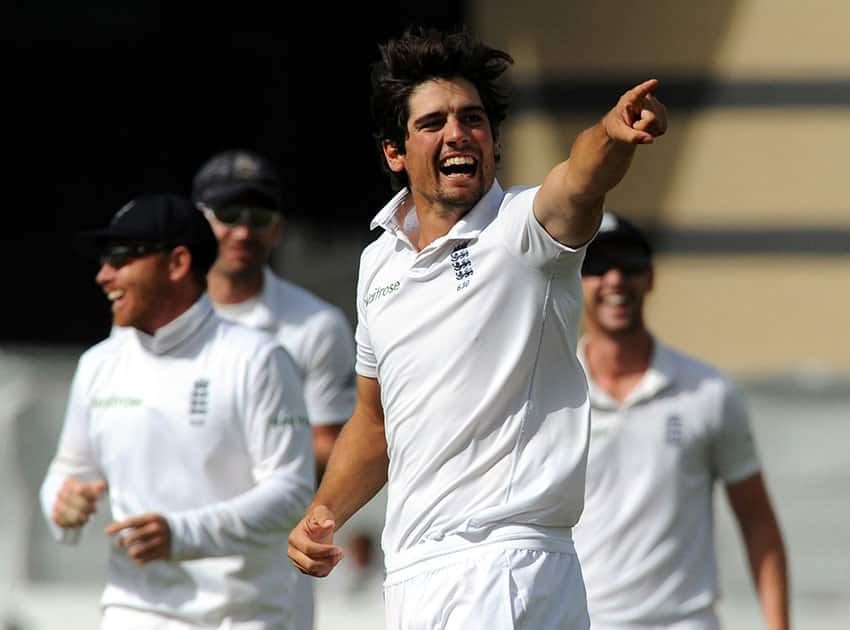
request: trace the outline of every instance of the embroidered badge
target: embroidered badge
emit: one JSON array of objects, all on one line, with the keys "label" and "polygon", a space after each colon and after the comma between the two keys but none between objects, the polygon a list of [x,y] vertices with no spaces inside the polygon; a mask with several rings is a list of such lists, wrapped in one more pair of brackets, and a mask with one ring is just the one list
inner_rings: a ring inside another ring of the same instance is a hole
[{"label": "embroidered badge", "polygon": [[458,283],[457,288],[458,292],[469,285],[470,279],[474,272],[468,249],[469,241],[465,241],[457,245],[452,251],[450,255],[451,265]]},{"label": "embroidered badge", "polygon": [[191,425],[199,425],[204,424],[208,410],[208,401],[209,379],[197,379],[193,385],[190,397],[190,419],[189,421]]}]

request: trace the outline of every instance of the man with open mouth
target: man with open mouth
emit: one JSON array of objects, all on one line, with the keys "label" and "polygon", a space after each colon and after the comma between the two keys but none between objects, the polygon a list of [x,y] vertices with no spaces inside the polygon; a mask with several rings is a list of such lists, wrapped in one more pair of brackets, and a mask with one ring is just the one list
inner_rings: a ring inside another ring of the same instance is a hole
[{"label": "man with open mouth", "polygon": [[583,580],[570,534],[582,511],[589,430],[587,383],[575,353],[582,301],[580,270],[586,246],[599,227],[605,194],[625,176],[637,146],[651,143],[666,130],[665,107],[651,94],[659,82],[650,79],[627,91],[599,122],[578,135],[566,160],[554,166],[541,185],[502,188],[495,177],[500,154],[499,131],[509,105],[500,78],[513,61],[509,54],[479,42],[466,31],[411,29],[380,47],[381,58],[372,70],[372,105],[378,146],[397,194],[371,221],[383,233],[362,252],[357,291],[357,347],[358,401],[334,448],[323,480],[303,519],[290,535],[289,557],[303,573],[326,576],[342,558],[342,549],[332,541],[334,532],[387,482],[387,508],[382,540],[387,572],[384,588],[387,629],[397,630],[470,629],[585,630],[589,625]]},{"label": "man with open mouth", "polygon": [[118,211],[106,228],[78,234],[77,245],[85,253],[100,258],[96,280],[111,304],[113,334],[81,355],[72,383],[64,425],[56,453],[41,487],[41,504],[52,533],[62,543],[74,543],[106,494],[112,519],[105,533],[111,540],[106,584],[102,597],[102,630],[220,628],[251,630],[292,629],[296,603],[291,595],[297,574],[273,549],[282,550],[288,529],[300,517],[314,489],[314,463],[309,425],[299,376],[290,356],[269,333],[229,322],[217,316],[206,292],[206,274],[216,257],[217,243],[207,220],[189,199],[169,194],[140,195]]}]

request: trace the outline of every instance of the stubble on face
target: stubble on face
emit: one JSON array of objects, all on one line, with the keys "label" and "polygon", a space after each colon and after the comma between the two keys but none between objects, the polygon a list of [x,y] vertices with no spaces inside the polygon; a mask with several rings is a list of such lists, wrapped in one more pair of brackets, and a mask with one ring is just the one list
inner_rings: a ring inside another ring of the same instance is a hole
[{"label": "stubble on face", "polygon": [[[476,205],[491,187],[495,178],[495,146],[490,125],[476,88],[467,80],[458,78],[452,80],[438,79],[424,82],[415,89],[409,99],[410,112],[404,161],[411,189],[427,206],[427,210],[440,218],[460,218]],[[446,163],[447,159],[462,160],[468,163],[454,164]]]}]

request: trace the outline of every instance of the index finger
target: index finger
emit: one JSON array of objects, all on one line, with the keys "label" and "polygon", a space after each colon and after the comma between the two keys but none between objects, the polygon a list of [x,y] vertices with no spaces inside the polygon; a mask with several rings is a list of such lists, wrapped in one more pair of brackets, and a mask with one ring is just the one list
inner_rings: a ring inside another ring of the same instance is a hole
[{"label": "index finger", "polygon": [[656,79],[649,79],[631,89],[628,93],[635,98],[644,98],[659,85],[659,81]]}]

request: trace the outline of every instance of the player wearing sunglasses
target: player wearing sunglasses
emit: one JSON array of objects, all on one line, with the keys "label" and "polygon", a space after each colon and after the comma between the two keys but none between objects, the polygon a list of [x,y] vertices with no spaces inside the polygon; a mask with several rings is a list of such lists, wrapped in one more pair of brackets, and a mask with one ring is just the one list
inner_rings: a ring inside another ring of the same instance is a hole
[{"label": "player wearing sunglasses", "polygon": [[[305,400],[313,434],[313,444],[318,478],[322,475],[332,448],[343,424],[353,411],[355,397],[354,342],[350,325],[340,309],[303,288],[279,277],[268,264],[272,252],[280,241],[283,221],[282,187],[275,166],[266,158],[254,152],[243,150],[227,150],[211,157],[199,170],[193,181],[193,198],[207,217],[219,243],[218,257],[207,278],[209,294],[220,316],[273,333],[292,357],[302,378]],[[299,573],[299,605],[295,627],[301,630],[312,628],[312,583]]]},{"label": "player wearing sunglasses", "polygon": [[744,400],[731,382],[713,367],[665,345],[648,329],[644,314],[644,300],[653,287],[652,246],[640,230],[625,218],[607,211],[594,241],[588,246],[582,269],[585,334],[579,342],[579,356],[587,374],[591,405],[591,430],[584,512],[573,533],[585,580],[592,627],[596,630],[625,630],[659,628],[670,630],[718,630],[719,622],[714,607],[719,594],[713,536],[712,492],[716,484],[723,485],[741,532],[764,615],[764,627],[774,630],[788,629],[788,598],[785,553],[780,530],[765,486]]},{"label": "player wearing sunglasses", "polygon": [[107,510],[113,519],[104,532],[87,531],[110,542],[100,630],[172,628],[288,629],[300,602],[290,587],[296,579],[294,570],[270,551],[286,544],[286,533],[305,508],[315,485],[311,435],[297,368],[272,335],[224,320],[216,315],[205,290],[207,273],[217,254],[217,242],[206,219],[188,198],[165,193],[139,196],[120,209],[107,227],[78,234],[76,247],[102,263],[95,280],[110,303],[114,325],[122,329],[86,351],[79,360],[71,386],[62,434],[40,491],[41,505],[52,534],[60,542],[74,544],[96,509]]}]

